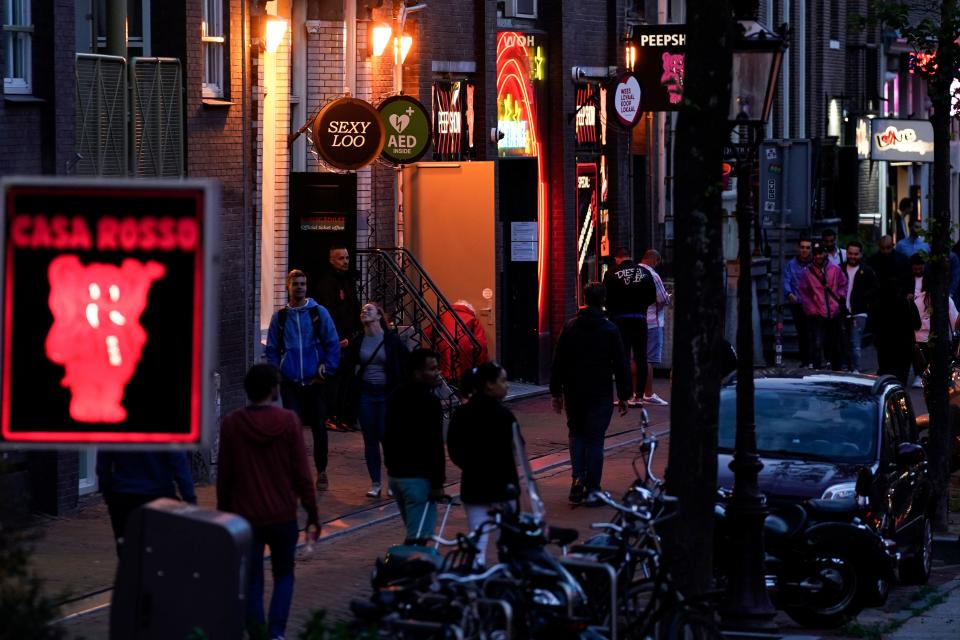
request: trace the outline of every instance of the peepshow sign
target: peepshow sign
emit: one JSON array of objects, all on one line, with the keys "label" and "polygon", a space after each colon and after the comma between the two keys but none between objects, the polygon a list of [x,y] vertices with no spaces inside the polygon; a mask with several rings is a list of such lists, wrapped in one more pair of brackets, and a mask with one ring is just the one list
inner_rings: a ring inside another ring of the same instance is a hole
[{"label": "peepshow sign", "polygon": [[318,153],[324,161],[336,168],[347,170],[361,169],[376,160],[384,146],[385,138],[385,130],[379,112],[367,102],[353,98],[340,98],[329,103],[318,113],[312,127],[313,142]]},{"label": "peepshow sign", "polygon": [[686,40],[686,25],[675,25],[642,25],[633,27],[633,42],[637,49],[637,59],[635,67],[635,74],[639,82],[640,92],[640,111],[674,111],[680,108],[683,95]]},{"label": "peepshow sign", "polygon": [[0,267],[2,362],[0,369],[0,445],[121,445],[141,448],[162,445],[199,446],[213,421],[212,376],[216,317],[218,196],[215,185],[206,181],[88,180],[53,178],[12,178],[0,181]]}]

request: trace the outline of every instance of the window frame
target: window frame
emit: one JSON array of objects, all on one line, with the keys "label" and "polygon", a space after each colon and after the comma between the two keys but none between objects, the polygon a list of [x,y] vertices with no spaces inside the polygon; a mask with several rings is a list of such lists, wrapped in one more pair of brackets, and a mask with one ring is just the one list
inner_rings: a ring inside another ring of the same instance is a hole
[{"label": "window frame", "polygon": [[[3,80],[3,94],[13,94],[28,95],[32,94],[32,39],[35,27],[32,23],[31,0],[4,0],[2,29],[4,53]],[[18,49],[22,58],[23,72],[22,76],[12,76],[12,70],[17,60],[15,53]],[[15,7],[19,7],[21,14],[21,21],[16,24],[12,22]]]},{"label": "window frame", "polygon": [[[226,16],[224,0],[203,0],[202,7],[201,38],[203,65],[202,98],[208,98],[221,99],[226,97],[227,85],[225,74],[227,69],[225,52],[227,43]],[[215,58],[212,70],[210,60],[211,46],[220,53]],[[209,20],[212,15],[217,20]],[[213,27],[213,33],[209,30]]]}]

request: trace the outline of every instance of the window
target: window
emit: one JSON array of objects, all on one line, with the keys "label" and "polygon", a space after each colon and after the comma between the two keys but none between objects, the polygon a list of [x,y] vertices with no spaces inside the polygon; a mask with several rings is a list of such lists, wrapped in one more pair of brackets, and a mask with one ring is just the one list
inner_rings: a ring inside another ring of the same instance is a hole
[{"label": "window", "polygon": [[202,40],[204,60],[204,75],[202,93],[203,97],[220,98],[224,97],[224,46],[225,42],[223,0],[203,0]]},{"label": "window", "polygon": [[30,0],[4,0],[4,10],[2,31],[4,51],[4,62],[3,89],[5,93],[31,94],[31,51],[33,28],[30,11]]}]

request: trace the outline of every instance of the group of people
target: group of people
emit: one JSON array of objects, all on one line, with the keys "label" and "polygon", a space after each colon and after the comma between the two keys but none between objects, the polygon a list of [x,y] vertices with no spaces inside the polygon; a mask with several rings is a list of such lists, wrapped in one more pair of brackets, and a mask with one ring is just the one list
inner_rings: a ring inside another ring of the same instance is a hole
[{"label": "group of people", "polygon": [[[926,264],[931,247],[922,239],[922,222],[912,218],[907,227],[910,231],[896,243],[890,235],[883,236],[874,255],[865,260],[863,243],[855,240],[848,242],[845,250],[837,246],[836,231],[824,229],[818,242],[802,236],[797,243],[797,255],[786,264],[783,273],[783,294],[796,326],[801,367],[818,368],[828,366],[834,370],[861,371],[863,335],[869,329],[873,336],[878,358],[878,374],[893,374],[906,385],[917,350],[925,351],[930,332],[931,300],[926,273]],[[954,301],[960,279],[960,258],[950,253],[951,284],[948,302],[951,328],[957,327],[957,311]],[[900,205],[908,210],[910,200]]]}]

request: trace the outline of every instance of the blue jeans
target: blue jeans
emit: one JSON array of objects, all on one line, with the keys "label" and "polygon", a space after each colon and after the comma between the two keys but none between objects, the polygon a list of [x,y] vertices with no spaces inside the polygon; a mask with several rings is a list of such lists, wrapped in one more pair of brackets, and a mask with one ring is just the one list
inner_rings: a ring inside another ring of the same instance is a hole
[{"label": "blue jeans", "polygon": [[849,320],[849,361],[850,369],[854,371],[860,371],[861,367],[861,344],[867,317],[862,314],[857,316],[852,316]]},{"label": "blue jeans", "polygon": [[569,437],[570,455],[573,479],[581,481],[588,492],[600,488],[603,466],[605,433],[609,426],[613,413],[613,406],[609,396],[598,403],[594,402],[586,405],[577,405],[576,401],[572,402],[570,397],[565,397]]},{"label": "blue jeans", "polygon": [[381,483],[381,445],[383,440],[385,424],[386,390],[385,386],[361,383],[361,387],[358,411],[358,419],[361,427],[364,444],[364,451],[367,470],[372,482]]},{"label": "blue jeans", "polygon": [[293,595],[294,581],[294,559],[298,533],[297,521],[252,527],[252,551],[248,566],[247,611],[247,624],[250,629],[262,627],[267,624],[264,608],[264,547],[269,545],[271,556],[271,563],[274,585],[270,602],[268,631],[271,638],[284,635]]},{"label": "blue jeans", "polygon": [[436,521],[436,504],[428,500],[431,487],[430,481],[422,478],[390,478],[389,485],[393,492],[402,518],[406,528],[406,540],[408,545],[415,540],[427,538],[433,534]]}]

